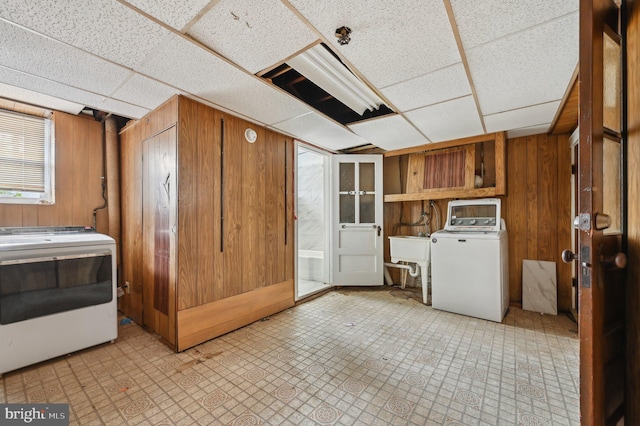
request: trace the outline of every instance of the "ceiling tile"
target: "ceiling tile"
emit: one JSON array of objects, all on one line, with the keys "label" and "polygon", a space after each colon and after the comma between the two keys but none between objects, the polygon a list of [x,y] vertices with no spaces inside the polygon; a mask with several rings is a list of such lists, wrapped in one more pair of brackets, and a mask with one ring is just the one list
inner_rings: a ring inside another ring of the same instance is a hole
[{"label": "ceiling tile", "polygon": [[[161,45],[153,55],[148,58],[138,70],[144,74],[157,79],[195,96],[209,101],[226,109],[265,124],[270,124],[303,114],[309,111],[301,102],[276,89],[260,79],[244,72],[193,43],[178,35],[172,34],[162,41]],[[170,62],[165,58],[171,58]]]},{"label": "ceiling tile", "polygon": [[318,114],[309,112],[309,113],[298,116],[273,125],[274,129],[293,135],[297,138],[308,143],[331,150],[339,150],[362,145],[368,143],[364,139],[341,126]]},{"label": "ceiling tile", "polygon": [[555,115],[560,105],[560,101],[556,101],[547,103],[505,112],[491,115],[484,116],[485,125],[488,132],[494,132],[543,124],[552,122]]},{"label": "ceiling tile", "polygon": [[124,117],[135,118],[140,118],[148,113],[148,109],[133,105],[73,87],[4,67],[0,66],[0,82],[52,96],[62,99],[82,104],[88,107],[99,110],[116,114]]},{"label": "ceiling tile", "polygon": [[315,41],[317,37],[295,14],[280,1],[266,0],[221,0],[188,30],[188,34],[208,47],[252,73],[257,72],[281,62]]},{"label": "ceiling tile", "polygon": [[575,13],[566,17],[541,26],[482,45],[467,52],[468,63],[482,112],[486,115],[561,99],[570,81],[578,61],[578,15]]},{"label": "ceiling tile", "polygon": [[0,38],[3,42],[0,51],[0,65],[42,77],[86,90],[107,95],[113,90],[128,76],[130,71],[123,67],[118,66],[75,48],[0,20]]},{"label": "ceiling tile", "polygon": [[76,115],[84,109],[84,105],[73,102],[30,90],[18,87],[0,83],[0,96],[4,98],[41,107],[47,109],[61,111]]},{"label": "ceiling tile", "polygon": [[438,142],[483,134],[483,128],[472,96],[468,96],[411,111],[405,114],[408,119],[433,142]]},{"label": "ceiling tile", "polygon": [[179,31],[183,29],[202,9],[210,3],[210,0],[124,0],[124,1],[152,16],[162,22]]},{"label": "ceiling tile", "polygon": [[399,115],[393,115],[365,121],[349,125],[349,128],[368,142],[386,150],[391,150],[426,144],[430,142],[403,117]]},{"label": "ceiling tile", "polygon": [[0,17],[4,18],[30,29],[115,62],[131,67],[137,65],[146,54],[154,48],[169,31],[117,1],[109,0],[79,0],[72,2],[53,0],[34,0],[29,2],[21,1],[0,1]]},{"label": "ceiling tile", "polygon": [[[461,61],[451,26],[443,2],[439,1],[409,0],[328,0],[324,1],[310,0],[288,0],[326,39],[331,41],[332,48],[340,53],[376,87],[381,88],[437,70]],[[334,34],[335,29],[346,25],[352,30],[351,41],[348,45],[340,46]]]},{"label": "ceiling tile", "polygon": [[451,0],[451,5],[461,39],[466,50],[479,45],[541,24],[577,11],[579,6],[579,0],[542,1],[538,0],[487,0],[471,2],[467,0]]},{"label": "ceiling tile", "polygon": [[507,133],[507,138],[510,139],[520,137],[542,134],[547,132],[551,123],[546,123],[539,125],[510,130]]},{"label": "ceiling tile", "polygon": [[400,111],[405,112],[414,109],[471,94],[471,90],[464,67],[461,62],[449,67],[409,80],[393,85],[381,90],[382,94]]},{"label": "ceiling tile", "polygon": [[579,0],[542,1],[538,0],[485,0],[479,1],[457,0],[450,0],[454,14],[455,19],[465,50],[479,45],[535,26],[577,11],[579,7]]},{"label": "ceiling tile", "polygon": [[111,97],[134,105],[138,105],[150,109],[154,109],[159,106],[174,95],[180,93],[179,90],[149,78],[133,72],[130,77],[111,94]]}]

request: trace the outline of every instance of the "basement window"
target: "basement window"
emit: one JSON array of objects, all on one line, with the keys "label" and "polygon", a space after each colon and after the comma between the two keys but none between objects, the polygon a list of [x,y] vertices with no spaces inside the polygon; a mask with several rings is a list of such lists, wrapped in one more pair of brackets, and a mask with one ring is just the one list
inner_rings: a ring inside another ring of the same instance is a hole
[{"label": "basement window", "polygon": [[51,119],[4,110],[0,110],[0,203],[29,204],[54,204],[54,148],[53,123]]}]

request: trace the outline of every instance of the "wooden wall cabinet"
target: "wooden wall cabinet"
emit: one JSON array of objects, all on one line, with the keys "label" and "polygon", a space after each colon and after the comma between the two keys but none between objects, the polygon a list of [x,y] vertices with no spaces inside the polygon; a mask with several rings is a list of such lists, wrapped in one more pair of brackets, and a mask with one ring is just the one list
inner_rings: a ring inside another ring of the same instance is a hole
[{"label": "wooden wall cabinet", "polygon": [[[506,194],[506,142],[504,132],[490,134],[393,151],[385,152],[385,158],[399,156],[408,157],[405,183],[401,189],[402,193],[387,193],[384,198],[384,202],[449,199],[454,198],[492,197]],[[484,178],[480,185],[476,185],[476,175]]]},{"label": "wooden wall cabinet", "polygon": [[[120,309],[131,318],[155,331],[172,347],[181,351],[294,305],[293,196],[293,143],[292,139],[181,96],[176,96],[148,115],[121,132],[123,266],[121,284],[128,284],[129,291],[120,300]],[[256,130],[258,137],[256,143],[248,143],[243,136],[246,128]]]}]

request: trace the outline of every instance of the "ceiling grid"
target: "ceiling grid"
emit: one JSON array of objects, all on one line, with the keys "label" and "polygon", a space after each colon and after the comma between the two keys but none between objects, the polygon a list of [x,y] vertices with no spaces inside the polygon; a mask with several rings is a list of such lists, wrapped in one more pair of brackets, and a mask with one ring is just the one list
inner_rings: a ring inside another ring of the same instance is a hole
[{"label": "ceiling grid", "polygon": [[[140,118],[177,92],[332,151],[370,143],[384,149],[396,149],[502,130],[514,136],[548,131],[572,79],[578,56],[578,0],[485,0],[476,3],[465,0],[420,1],[416,0],[230,0],[79,0],[71,4],[54,0],[37,0],[0,3],[0,36],[4,41],[0,56],[0,98],[30,91],[130,118]],[[344,126],[259,77],[260,71],[271,70],[318,42],[324,42],[353,73],[371,87],[395,113]],[[333,33],[343,25],[352,30],[350,43],[341,46]],[[9,85],[23,91],[10,91]]]}]

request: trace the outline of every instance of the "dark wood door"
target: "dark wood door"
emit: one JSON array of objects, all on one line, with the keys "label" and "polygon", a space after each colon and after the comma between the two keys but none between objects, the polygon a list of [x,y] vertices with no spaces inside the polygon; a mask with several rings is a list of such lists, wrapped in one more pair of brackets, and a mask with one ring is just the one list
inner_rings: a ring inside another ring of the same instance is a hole
[{"label": "dark wood door", "polygon": [[579,228],[576,258],[578,263],[580,355],[581,423],[587,425],[615,424],[624,415],[625,357],[625,271],[626,258],[622,252],[622,245],[625,240],[624,165],[624,130],[622,86],[622,68],[623,44],[621,38],[619,7],[612,0],[586,0],[580,2],[580,105],[578,161],[578,216],[575,224]]},{"label": "dark wood door", "polygon": [[175,125],[156,136],[144,141],[143,170],[143,310],[144,324],[155,331],[173,346],[176,342],[175,319],[176,308],[175,303],[176,273],[175,268],[176,258],[175,247],[177,199],[176,152],[177,142]]}]

